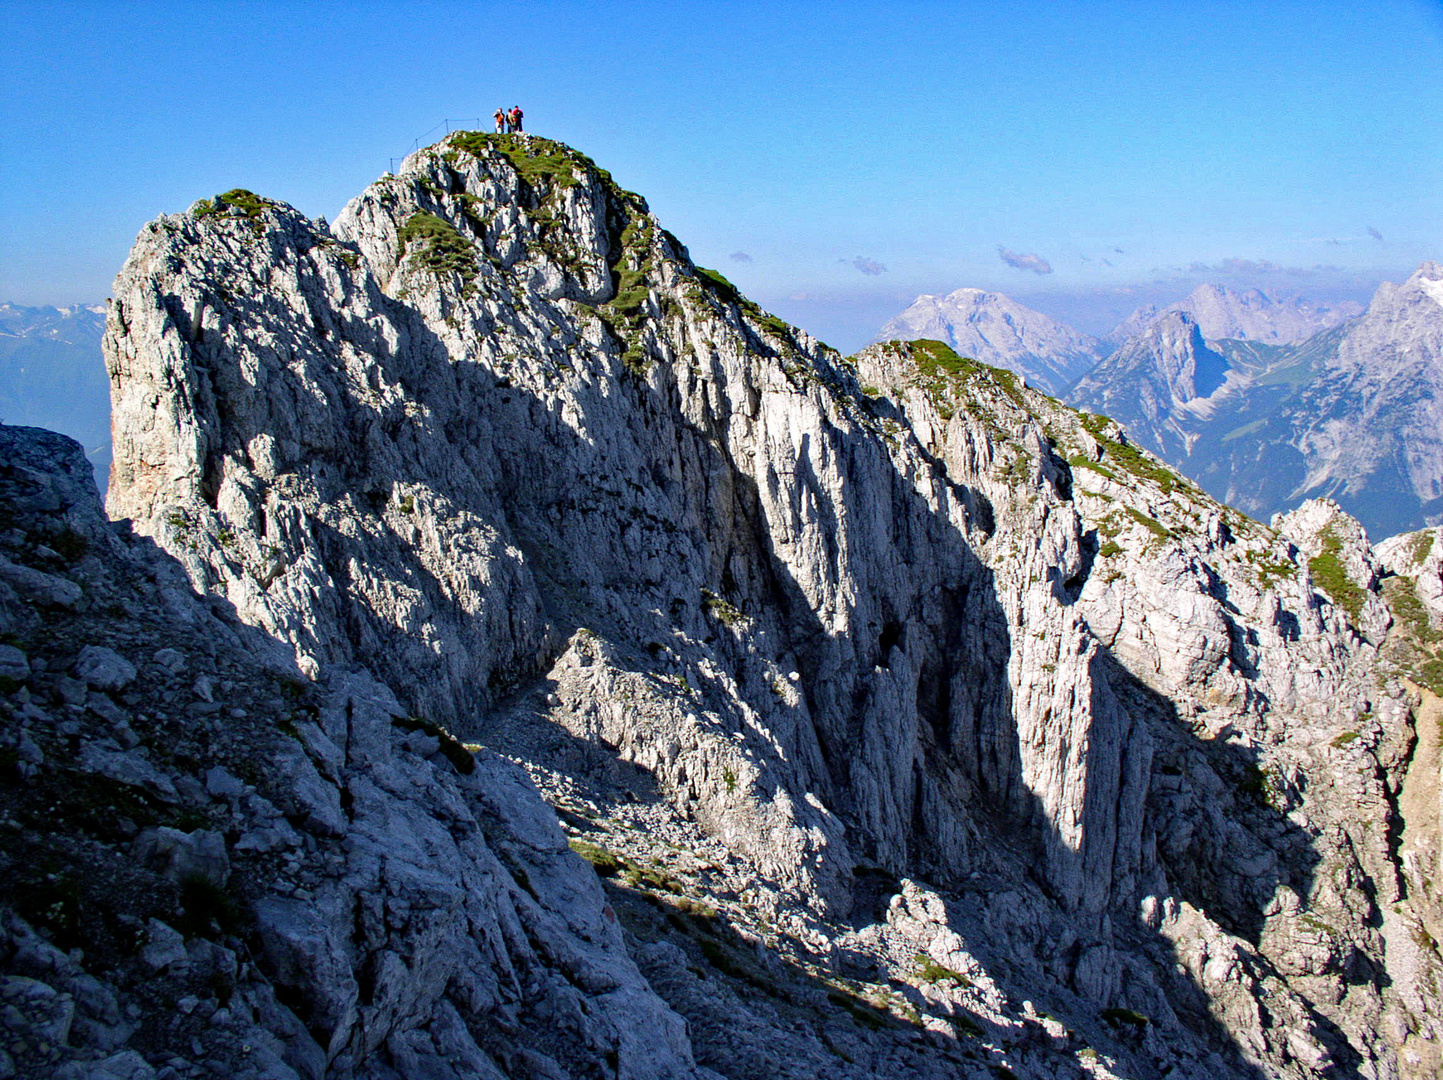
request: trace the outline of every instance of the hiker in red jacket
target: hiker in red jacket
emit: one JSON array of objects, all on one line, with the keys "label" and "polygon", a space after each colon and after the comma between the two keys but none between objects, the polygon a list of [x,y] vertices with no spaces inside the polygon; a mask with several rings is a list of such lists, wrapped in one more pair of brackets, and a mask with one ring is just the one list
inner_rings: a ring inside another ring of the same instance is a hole
[{"label": "hiker in red jacket", "polygon": [[503,107],[497,109],[494,115],[496,126],[496,132],[500,134],[508,133],[509,127],[507,114]]},{"label": "hiker in red jacket", "polygon": [[513,133],[521,133],[523,130],[522,122],[523,118],[523,113],[519,106],[514,106],[509,114],[510,128]]}]

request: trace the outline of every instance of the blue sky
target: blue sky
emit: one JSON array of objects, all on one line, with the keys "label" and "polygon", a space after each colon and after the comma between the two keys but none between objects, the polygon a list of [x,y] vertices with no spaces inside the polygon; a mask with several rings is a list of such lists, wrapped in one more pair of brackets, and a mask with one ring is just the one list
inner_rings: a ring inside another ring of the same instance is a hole
[{"label": "blue sky", "polygon": [[238,185],[330,217],[435,124],[521,103],[531,130],[575,144],[641,194],[699,262],[720,269],[760,302],[842,348],[855,348],[917,294],[970,286],[1000,290],[1096,332],[1143,302],[1179,296],[1204,279],[1326,299],[1359,296],[1443,253],[1443,7],[1437,0],[1186,2],[808,4],[335,2],[259,3],[7,3],[0,14],[8,58],[0,74],[0,300],[57,305],[102,298],[142,223]]}]

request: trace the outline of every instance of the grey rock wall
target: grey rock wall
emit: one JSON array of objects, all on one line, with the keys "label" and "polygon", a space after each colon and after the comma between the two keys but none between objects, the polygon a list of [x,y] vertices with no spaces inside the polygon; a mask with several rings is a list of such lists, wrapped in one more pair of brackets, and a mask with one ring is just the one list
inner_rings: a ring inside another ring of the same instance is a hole
[{"label": "grey rock wall", "polygon": [[[924,919],[864,936],[874,882],[919,877],[954,899],[935,916],[952,935],[936,962],[1010,983],[997,999],[958,997],[1002,1020],[1013,999],[1050,999],[1072,1033],[1022,1055],[1028,1075],[1159,1075],[1180,1061],[1195,1076],[1425,1075],[1401,1049],[1436,1037],[1436,953],[1394,970],[1380,922],[1412,918],[1390,843],[1391,800],[1414,740],[1408,691],[1376,668],[1390,620],[1365,536],[1347,532],[1346,572],[1363,599],[1356,613],[1310,580],[1307,528],[1272,530],[1225,508],[1130,444],[1119,430],[934,344],[877,346],[849,361],[738,297],[587,159],[546,140],[458,135],[416,154],[353,201],[328,231],[280,204],[198,209],[147,225],[117,282],[106,340],[117,447],[108,507],[181,561],[198,589],[232,603],[241,620],[286,643],[299,670],[321,679],[362,665],[411,712],[505,743],[517,701],[536,701],[546,724],[651,776],[666,820],[700,830],[746,868],[773,910],[811,923],[798,955],[833,956],[841,941],[899,979],[938,935]],[[696,1027],[703,1007],[665,957],[632,944],[650,979]],[[327,1018],[352,1015],[344,979],[314,1008]],[[573,770],[549,798],[587,780]]]}]

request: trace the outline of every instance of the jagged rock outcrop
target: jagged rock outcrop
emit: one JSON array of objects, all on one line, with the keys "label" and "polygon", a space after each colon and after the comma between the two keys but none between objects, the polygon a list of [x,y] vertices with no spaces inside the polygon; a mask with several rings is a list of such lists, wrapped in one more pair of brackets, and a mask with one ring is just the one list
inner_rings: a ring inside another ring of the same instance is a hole
[{"label": "jagged rock outcrop", "polygon": [[1018,374],[1052,394],[1060,395],[1096,364],[1104,349],[1099,341],[999,293],[963,287],[943,296],[923,295],[883,327],[874,343],[896,340],[939,339],[959,353]]},{"label": "jagged rock outcrop", "polygon": [[[690,1044],[664,1044],[721,1075],[1062,1076],[1425,1076],[1438,1030],[1437,955],[1419,947],[1399,966],[1390,945],[1422,925],[1402,887],[1388,829],[1415,732],[1407,687],[1376,667],[1389,616],[1365,537],[1336,524],[1309,567],[1308,544],[1224,508],[1132,445],[1111,421],[1078,413],[936,342],[878,345],[849,361],[757,308],[690,258],[644,206],[581,155],[543,139],[455,134],[368,188],[328,230],[285,206],[237,192],[147,225],[118,280],[105,344],[113,383],[116,458],[107,505],[177,558],[197,587],[285,646],[297,668],[331,686],[374,677],[371,710],[403,709],[490,744],[525,767],[601,873],[647,983],[688,1022]],[[371,1067],[364,1019],[351,1026],[355,970],[390,963],[368,938],[315,976],[297,1015],[322,1032],[307,1053],[330,1074]],[[363,917],[378,880],[336,869],[306,906],[278,900],[285,925]],[[458,845],[478,826],[377,779],[377,806],[420,831],[429,807]],[[437,1016],[437,985],[408,965],[389,996]],[[306,954],[281,946],[258,961],[273,980],[298,979]],[[569,885],[526,870],[538,906],[566,912]],[[537,823],[521,864],[566,865]],[[670,1032],[641,986],[615,1008]],[[575,1076],[603,1070],[605,1040],[562,1063]],[[478,880],[446,903],[491,905],[496,879]],[[461,967],[485,983],[505,962],[469,954]],[[346,708],[318,725],[340,747]],[[423,1075],[388,1043],[388,1068]]]}]

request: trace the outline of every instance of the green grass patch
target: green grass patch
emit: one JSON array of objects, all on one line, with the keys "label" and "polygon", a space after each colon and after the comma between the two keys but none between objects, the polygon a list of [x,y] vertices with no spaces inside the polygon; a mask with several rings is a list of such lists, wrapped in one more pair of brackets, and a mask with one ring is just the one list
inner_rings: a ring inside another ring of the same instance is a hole
[{"label": "green grass patch", "polygon": [[571,838],[568,842],[572,850],[592,865],[599,877],[614,877],[621,873],[626,864],[619,857],[599,846],[577,838]]},{"label": "green grass patch", "polygon": [[236,188],[207,199],[199,200],[193,209],[196,218],[201,220],[209,218],[224,218],[232,216],[227,212],[233,208],[241,212],[241,217],[250,223],[253,231],[258,235],[264,231],[263,215],[267,210],[280,206],[277,202],[260,196],[246,189]]},{"label": "green grass patch", "polygon": [[468,775],[475,771],[475,759],[471,752],[443,726],[432,721],[417,716],[403,719],[392,719],[393,726],[408,731],[421,731],[438,740],[440,752],[451,763],[458,773]]},{"label": "green grass patch", "polygon": [[1415,533],[1409,541],[1409,550],[1413,563],[1422,563],[1430,553],[1435,541],[1435,535],[1431,529]]},{"label": "green grass patch", "polygon": [[1443,641],[1443,632],[1433,626],[1426,608],[1418,597],[1414,579],[1400,576],[1389,581],[1385,588],[1387,598],[1394,612],[1410,633],[1420,644],[1431,645]]},{"label": "green grass patch", "polygon": [[1110,1008],[1103,1011],[1101,1015],[1104,1020],[1115,1028],[1119,1028],[1124,1025],[1128,1025],[1139,1031],[1150,1023],[1147,1016],[1132,1010],[1124,1008]]},{"label": "green grass patch", "polygon": [[1254,556],[1251,551],[1245,556],[1257,571],[1260,589],[1268,590],[1279,580],[1296,578],[1298,565],[1288,560],[1270,560],[1265,556]]},{"label": "green grass patch", "polygon": [[1118,481],[1117,474],[1112,470],[1082,454],[1075,454],[1068,457],[1068,463],[1073,468],[1083,468],[1099,474],[1113,481]]},{"label": "green grass patch", "polygon": [[1309,572],[1313,580],[1334,605],[1344,610],[1355,625],[1358,621],[1366,598],[1365,591],[1349,577],[1342,559],[1342,540],[1331,525],[1322,534],[1322,551],[1308,561]]},{"label": "green grass patch", "polygon": [[600,172],[589,159],[555,141],[538,137],[480,132],[457,132],[447,138],[448,146],[483,158],[489,149],[495,149],[505,156],[521,178],[534,186],[543,183],[554,183],[564,187],[574,187],[579,183],[573,172],[578,168]]},{"label": "green grass patch", "polygon": [[919,952],[914,956],[918,964],[916,976],[919,980],[931,984],[943,982],[949,982],[964,987],[971,987],[971,981],[966,975],[944,966],[933,960],[928,954]]},{"label": "green grass patch", "polygon": [[471,244],[448,222],[434,214],[419,212],[409,217],[398,233],[399,250],[398,257],[404,257],[413,244],[419,245],[411,257],[425,268],[436,274],[454,273],[467,274],[475,271],[477,265],[475,251]]},{"label": "green grass patch", "polygon": [[845,1010],[858,1025],[873,1030],[880,1030],[889,1026],[889,1019],[887,1015],[874,1007],[847,993],[835,990],[828,992],[827,996],[829,1001]]},{"label": "green grass patch", "polygon": [[1159,485],[1165,494],[1170,493],[1176,488],[1191,489],[1192,485],[1178,474],[1149,458],[1135,446],[1112,437],[1106,430],[1115,423],[1110,418],[1100,414],[1082,413],[1080,419],[1083,427],[1103,449],[1105,459],[1135,476],[1150,480]]},{"label": "green grass patch", "polygon": [[737,288],[720,272],[703,267],[697,266],[697,273],[717,291],[721,292],[725,298],[734,302],[741,302],[742,298]]},{"label": "green grass patch", "polygon": [[1126,514],[1149,531],[1157,542],[1164,542],[1173,536],[1172,532],[1155,519],[1141,512],[1130,506],[1122,507]]}]

